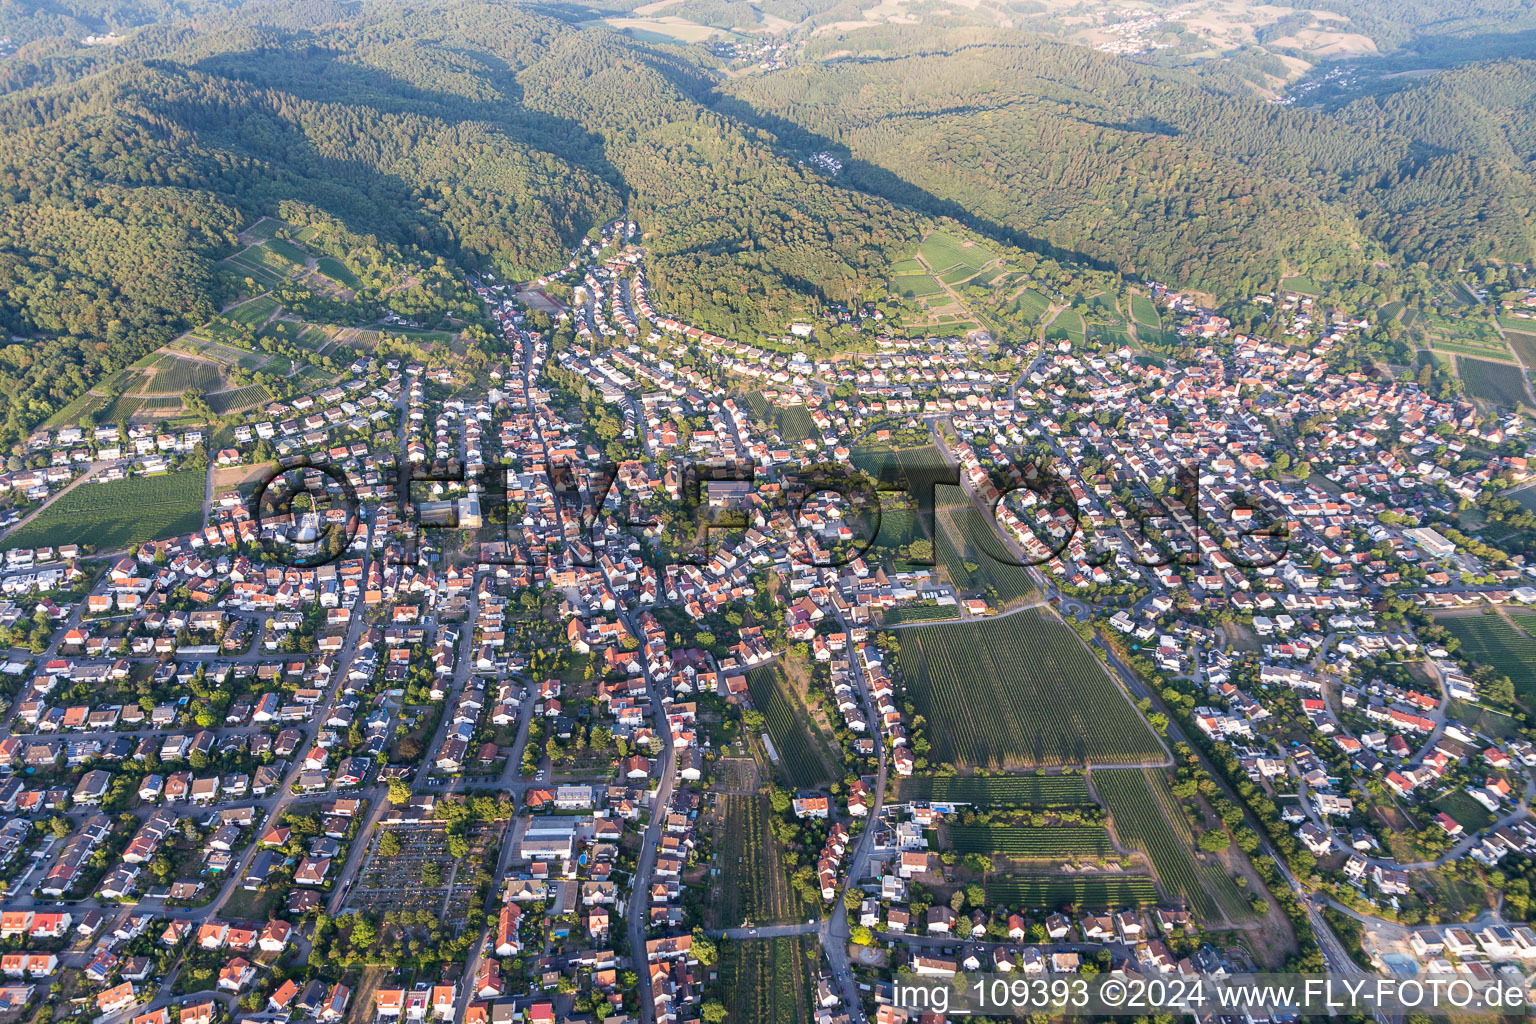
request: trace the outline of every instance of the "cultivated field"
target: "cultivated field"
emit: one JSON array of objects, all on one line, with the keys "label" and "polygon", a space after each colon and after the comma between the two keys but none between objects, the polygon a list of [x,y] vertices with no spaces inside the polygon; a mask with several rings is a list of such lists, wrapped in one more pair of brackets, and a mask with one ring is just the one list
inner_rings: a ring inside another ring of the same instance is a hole
[{"label": "cultivated field", "polygon": [[1161,763],[1166,755],[1148,726],[1097,661],[1066,626],[1031,609],[1002,618],[908,629],[897,633],[901,647],[899,662],[912,702],[927,721],[932,761],[979,767],[1044,767],[1066,764]]},{"label": "cultivated field", "polygon": [[1514,683],[1517,698],[1528,706],[1536,705],[1536,613],[1511,612],[1511,618],[1531,635],[1521,632],[1499,616],[1478,614],[1437,617],[1436,622],[1461,641],[1463,653],[1479,663],[1490,667],[1509,678]]},{"label": "cultivated field", "polygon": [[955,801],[986,806],[1021,806],[1042,807],[1087,806],[1094,803],[1088,791],[1084,777],[1080,775],[1005,775],[1001,776],[914,776],[901,779],[899,800]]},{"label": "cultivated field", "polygon": [[1465,356],[1457,356],[1458,373],[1472,396],[1504,406],[1513,407],[1529,403],[1520,370],[1512,364],[1506,364]]},{"label": "cultivated field", "polygon": [[151,477],[136,477],[104,483],[84,482],[46,506],[36,517],[5,538],[5,546],[23,548],[74,543],[94,545],[98,551],[115,551],[141,541],[185,534],[201,527],[205,479],[203,472],[190,471]]},{"label": "cultivated field", "polygon": [[809,788],[827,778],[829,769],[824,763],[808,731],[811,727],[805,709],[795,707],[794,696],[786,691],[787,683],[776,664],[752,669],[747,675],[748,689],[754,706],[765,715],[769,734],[779,759],[777,768],[795,788]]},{"label": "cultivated field", "polygon": [[814,935],[768,939],[737,940],[730,943],[720,965],[722,988],[728,1011],[727,1024],[799,1024],[813,1019],[815,1014],[813,961],[807,955],[817,949]]},{"label": "cultivated field", "polygon": [[720,827],[716,837],[720,868],[718,898],[710,903],[710,912],[716,919],[715,927],[737,927],[745,921],[755,924],[792,922],[804,917],[796,891],[789,884],[767,823],[770,812],[766,796],[727,794],[717,797]]},{"label": "cultivated field", "polygon": [[[1007,547],[991,528],[986,514],[971,506],[939,512],[935,518],[942,537],[938,553],[946,573],[957,589],[964,594],[982,593],[989,588],[995,592],[997,606],[1004,608],[1038,594],[1026,568],[998,560],[993,554],[1008,555]],[[976,566],[973,570],[965,563]]]},{"label": "cultivated field", "polygon": [[1123,845],[1145,851],[1168,897],[1181,898],[1206,922],[1220,922],[1224,914],[1233,920],[1251,916],[1247,903],[1224,867],[1217,861],[1198,862],[1195,858],[1194,837],[1182,811],[1168,786],[1161,770],[1094,770],[1090,781],[1111,812],[1114,831]]},{"label": "cultivated field", "polygon": [[1096,874],[1073,876],[1006,876],[987,882],[986,889],[989,902],[1020,910],[1053,910],[1068,905],[1081,909],[1153,905],[1159,902],[1156,887],[1147,875],[1133,875]]},{"label": "cultivated field", "polygon": [[1100,825],[1060,825],[1038,826],[988,825],[971,826],[953,825],[946,828],[949,844],[958,853],[999,854],[1014,859],[1107,858],[1114,854],[1107,829]]},{"label": "cultivated field", "polygon": [[1156,329],[1160,327],[1160,318],[1155,305],[1150,297],[1139,294],[1131,296],[1131,312],[1136,324]]}]

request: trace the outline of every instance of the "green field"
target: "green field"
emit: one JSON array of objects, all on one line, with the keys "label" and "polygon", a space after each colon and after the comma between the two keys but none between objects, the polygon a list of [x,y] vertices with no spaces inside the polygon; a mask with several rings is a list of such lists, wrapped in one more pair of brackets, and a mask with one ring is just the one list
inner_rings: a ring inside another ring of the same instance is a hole
[{"label": "green field", "polygon": [[217,363],[202,360],[182,358],[170,353],[165,353],[153,365],[152,375],[143,376],[134,390],[139,394],[178,395],[190,388],[197,388],[205,391],[217,389],[223,379]]},{"label": "green field", "polygon": [[1193,834],[1160,769],[1095,770],[1090,781],[1110,811],[1115,834],[1123,844],[1146,852],[1166,894],[1171,898],[1181,898],[1206,922],[1220,921],[1224,913],[1230,921],[1252,916],[1247,902],[1223,866],[1216,860],[1196,861]]},{"label": "green field", "polygon": [[345,266],[341,261],[331,257],[322,257],[317,260],[317,270],[324,276],[347,288],[355,291],[361,287],[361,282],[352,271]]},{"label": "green field", "polygon": [[1280,290],[1294,292],[1315,297],[1320,295],[1321,291],[1317,284],[1308,276],[1299,275],[1282,278],[1279,283]]},{"label": "green field", "polygon": [[278,301],[270,296],[261,296],[229,309],[224,314],[227,318],[248,326],[256,327],[268,320],[279,307]]},{"label": "green field", "polygon": [[[1435,620],[1460,641],[1462,654],[1507,676],[1513,681],[1517,698],[1528,707],[1536,706],[1536,637],[1522,632],[1497,615],[1476,614],[1439,617]],[[1536,631],[1536,613],[1511,611],[1511,619],[1523,629]]]},{"label": "green field", "polygon": [[1014,314],[1030,322],[1038,322],[1048,310],[1050,303],[1048,298],[1043,294],[1031,288],[1026,288],[1013,301],[1011,309]]},{"label": "green field", "polygon": [[977,270],[969,266],[959,266],[940,275],[939,279],[942,283],[953,287],[958,285],[975,275]]},{"label": "green field", "polygon": [[1381,321],[1385,321],[1399,319],[1402,315],[1406,307],[1405,303],[1401,301],[1394,301],[1381,306],[1378,310],[1378,316]]},{"label": "green field", "polygon": [[825,780],[832,767],[825,764],[809,731],[812,727],[807,712],[787,689],[788,685],[777,665],[769,665],[753,669],[747,673],[748,689],[754,706],[765,715],[769,735],[780,761],[776,767],[795,788],[809,788]]},{"label": "green field", "polygon": [[1155,329],[1160,328],[1160,318],[1154,303],[1149,296],[1137,294],[1131,297],[1131,311],[1133,319],[1140,325]]},{"label": "green field", "polygon": [[1068,764],[1162,762],[1166,755],[1148,726],[1095,658],[1067,626],[1030,608],[1004,618],[913,628],[893,633],[900,643],[899,665],[912,701],[926,720],[932,762],[971,766],[1048,766]]},{"label": "green field", "polygon": [[1506,329],[1505,334],[1508,343],[1528,370],[1536,370],[1536,333],[1531,333]]},{"label": "green field", "polygon": [[737,927],[744,919],[756,923],[788,923],[805,918],[798,894],[785,874],[768,822],[771,811],[767,797],[762,795],[726,794],[717,798],[723,803],[724,823],[718,838],[720,844],[720,898],[717,906],[713,906],[718,927]]},{"label": "green field", "polygon": [[941,272],[960,267],[964,267],[974,273],[987,263],[996,258],[996,254],[980,246],[974,245],[968,246],[960,240],[941,232],[934,232],[919,245],[918,254],[934,271]]},{"label": "green field", "polygon": [[1153,880],[1144,875],[1089,875],[1085,876],[1006,876],[988,882],[986,888],[989,902],[1021,910],[1053,910],[1068,905],[1081,909],[1155,905],[1160,901]]},{"label": "green field", "polygon": [[792,405],[781,409],[778,416],[781,436],[785,442],[795,443],[813,436],[816,432],[810,413],[803,405]]},{"label": "green field", "polygon": [[923,263],[914,258],[899,261],[891,265],[888,272],[890,276],[902,276],[925,275],[927,270]]},{"label": "green field", "polygon": [[1046,338],[1052,340],[1068,339],[1075,344],[1083,340],[1086,330],[1086,325],[1081,313],[1073,309],[1062,310],[1046,330]]},{"label": "green field", "polygon": [[263,385],[253,384],[241,388],[212,393],[205,398],[215,414],[221,416],[267,402],[271,399],[271,395]]},{"label": "green field", "polygon": [[777,938],[737,940],[730,942],[723,952],[720,967],[720,994],[727,1009],[726,1024],[802,1024],[815,1018],[815,954],[818,948],[814,935]]},{"label": "green field", "polygon": [[915,604],[913,605],[899,605],[884,611],[882,619],[883,624],[888,626],[922,622],[934,622],[959,620],[960,612],[957,605]]},{"label": "green field", "polygon": [[1478,832],[1492,825],[1496,819],[1487,809],[1464,790],[1453,790],[1434,800],[1431,805],[1432,810],[1446,813],[1465,828],[1468,833]]},{"label": "green field", "polygon": [[[1003,542],[993,531],[984,513],[971,506],[938,512],[936,522],[941,533],[940,559],[953,584],[964,594],[982,593],[989,587],[996,593],[996,606],[1004,608],[1035,595],[1037,591],[1026,568],[999,560],[993,555],[1006,556],[1008,551]],[[967,562],[978,567],[973,571],[966,567]]]},{"label": "green field", "polygon": [[1510,365],[1464,356],[1457,356],[1457,371],[1471,396],[1508,407],[1515,407],[1528,403],[1523,377],[1517,368]]},{"label": "green field", "polygon": [[943,294],[943,288],[933,277],[926,275],[907,275],[891,278],[891,289],[894,293],[903,297],[921,299],[930,298]]},{"label": "green field", "polygon": [[1088,791],[1084,777],[1076,774],[1055,775],[937,776],[913,776],[900,780],[900,800],[954,801],[985,806],[1020,806],[1043,807],[1088,806],[1094,803]]},{"label": "green field", "polygon": [[946,828],[950,847],[959,853],[999,854],[1015,859],[1057,859],[1077,857],[1108,858],[1114,853],[1107,829],[1100,825],[1057,825],[1038,826],[985,825],[975,826],[953,825]]},{"label": "green field", "polygon": [[189,471],[154,477],[136,477],[104,483],[83,483],[46,506],[36,517],[5,538],[6,548],[28,548],[74,543],[93,545],[99,551],[114,551],[142,541],[186,534],[201,527],[205,479],[203,472]]}]

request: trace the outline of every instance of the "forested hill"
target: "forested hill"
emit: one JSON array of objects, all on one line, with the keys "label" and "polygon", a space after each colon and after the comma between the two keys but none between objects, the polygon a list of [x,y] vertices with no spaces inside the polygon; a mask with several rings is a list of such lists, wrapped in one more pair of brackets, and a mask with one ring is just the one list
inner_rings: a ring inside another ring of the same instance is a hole
[{"label": "forested hill", "polygon": [[236,229],[294,199],[335,215],[352,233],[453,258],[463,266],[529,277],[563,264],[569,247],[592,228],[627,208],[646,225],[658,300],[719,331],[745,333],[782,324],[827,298],[847,299],[868,291],[918,236],[918,217],[795,165],[769,135],[698,103],[708,86],[697,67],[606,31],[583,30],[514,6],[458,3],[427,8],[341,8],[341,21],[314,26],[291,6],[270,19],[255,7],[229,25],[218,21],[148,30],[119,46],[64,53],[40,44],[5,61],[0,127],[9,144],[0,156],[0,324],[29,343],[0,348],[0,436],[11,443],[88,384],[205,319],[224,303],[211,265],[234,245]]},{"label": "forested hill", "polygon": [[1266,104],[1236,80],[1226,89],[1213,74],[1200,79],[1037,38],[925,32],[884,27],[820,44],[827,60],[729,83],[728,93],[746,107],[806,130],[807,144],[846,149],[851,179],[878,189],[905,186],[907,202],[953,201],[980,220],[1114,265],[1231,295],[1272,282],[1280,265],[1361,272],[1383,256],[1443,266],[1485,254],[1523,260],[1532,258],[1532,184],[1527,143],[1536,66],[1522,60],[1469,68],[1423,80],[1378,105],[1360,103],[1336,115]]}]

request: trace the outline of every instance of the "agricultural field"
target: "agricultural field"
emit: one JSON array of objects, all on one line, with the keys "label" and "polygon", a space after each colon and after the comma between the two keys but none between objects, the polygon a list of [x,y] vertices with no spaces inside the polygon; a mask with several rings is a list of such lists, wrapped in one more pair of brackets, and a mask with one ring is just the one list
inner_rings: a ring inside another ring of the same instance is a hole
[{"label": "agricultural field", "polygon": [[960,612],[958,606],[954,604],[945,605],[933,604],[911,604],[893,607],[885,611],[882,618],[883,624],[889,626],[923,622],[934,622],[956,620],[960,620]]},{"label": "agricultural field", "polygon": [[926,274],[919,275],[905,275],[892,278],[890,284],[892,293],[905,298],[927,299],[936,297],[943,294],[943,288],[937,280]]},{"label": "agricultural field", "polygon": [[1132,317],[1138,325],[1156,329],[1160,328],[1160,318],[1155,305],[1150,297],[1142,294],[1134,294],[1131,299],[1131,311]]},{"label": "agricultural field", "polygon": [[809,731],[812,727],[807,713],[788,689],[788,683],[778,665],[767,665],[747,672],[748,689],[754,706],[764,714],[769,735],[779,759],[777,768],[794,788],[810,788],[830,777],[832,767],[825,764]]},{"label": "agricultural field", "polygon": [[1506,407],[1515,407],[1529,403],[1523,377],[1517,368],[1510,364],[1503,364],[1460,355],[1457,359],[1458,373],[1472,396]]},{"label": "agricultural field", "polygon": [[1200,862],[1195,859],[1194,836],[1160,769],[1095,770],[1090,780],[1111,814],[1113,830],[1123,845],[1141,850],[1147,855],[1167,896],[1181,899],[1207,923],[1251,917],[1246,900],[1219,860]]},{"label": "agricultural field", "polygon": [[803,405],[792,405],[781,409],[778,416],[781,436],[784,441],[791,443],[798,442],[814,435],[816,431],[809,412]]},{"label": "agricultural field", "polygon": [[1032,609],[1001,618],[908,629],[891,634],[900,641],[899,665],[911,700],[927,722],[931,761],[973,767],[1041,767],[1098,763],[1162,763],[1166,754],[1142,717],[1069,627]]},{"label": "agricultural field", "polygon": [[362,283],[351,270],[340,261],[332,257],[320,257],[317,261],[317,270],[324,276],[344,287],[355,291],[360,288]]},{"label": "agricultural field", "polygon": [[996,258],[996,254],[981,246],[964,242],[942,232],[934,232],[921,243],[918,250],[919,257],[937,273],[963,267],[974,273],[980,270],[982,266]]},{"label": "agricultural field", "polygon": [[1444,627],[1462,643],[1461,652],[1475,661],[1509,677],[1514,682],[1516,697],[1528,707],[1536,706],[1536,614],[1515,612],[1510,617],[1522,628],[1533,632],[1531,636],[1512,626],[1500,616],[1479,614],[1436,617],[1436,624]]},{"label": "agricultural field", "polygon": [[708,913],[716,919],[713,927],[738,927],[745,921],[755,924],[793,922],[807,916],[784,870],[768,825],[769,807],[767,797],[754,794],[723,794],[717,797],[719,829],[716,834],[719,874],[718,898],[710,901]]},{"label": "agricultural field", "polygon": [[1094,803],[1088,791],[1084,776],[1075,774],[1052,775],[936,776],[915,775],[900,780],[900,801],[954,801],[987,806],[1020,806],[1043,807],[1088,806]]},{"label": "agricultural field", "polygon": [[99,552],[115,551],[146,540],[185,534],[201,527],[205,479],[203,472],[189,471],[150,477],[135,477],[104,483],[82,483],[47,505],[31,520],[6,537],[6,546],[27,548],[72,543],[93,545]]},{"label": "agricultural field", "polygon": [[[1006,608],[1038,593],[1026,569],[1000,561],[989,553],[1006,554],[1007,549],[1003,541],[995,535],[984,513],[971,506],[937,513],[936,521],[943,538],[941,552],[943,565],[952,582],[963,593],[981,592],[990,587],[996,594],[996,602],[999,607]],[[978,567],[973,571],[966,566],[967,562]]]},{"label": "agricultural field", "polygon": [[261,296],[231,308],[224,314],[227,318],[248,326],[256,327],[268,320],[279,308],[278,301],[270,296]]},{"label": "agricultural field", "polygon": [[179,395],[191,387],[206,391],[217,389],[222,382],[222,375],[217,363],[202,359],[184,358],[166,351],[141,374],[131,392],[138,394]]},{"label": "agricultural field", "polygon": [[974,853],[1003,855],[1011,859],[1035,859],[1056,860],[1078,858],[1107,858],[1114,854],[1107,829],[1100,825],[1058,825],[1035,826],[991,825],[970,826],[952,825],[946,828],[949,847],[961,854]]},{"label": "agricultural field", "polygon": [[[1536,333],[1505,329],[1505,335],[1508,343],[1527,370],[1536,370]],[[1532,331],[1536,331],[1536,322],[1530,325]]]},{"label": "agricultural field", "polygon": [[1044,294],[1031,288],[1026,288],[1013,300],[1009,311],[1021,318],[1031,322],[1038,322],[1046,313],[1050,304],[1049,300]]},{"label": "agricultural field", "polygon": [[1086,323],[1081,313],[1074,309],[1061,310],[1046,329],[1045,336],[1047,340],[1068,340],[1075,344],[1083,341],[1086,331]]},{"label": "agricultural field", "polygon": [[259,384],[253,384],[241,388],[210,393],[205,398],[215,415],[221,416],[246,409],[269,401],[272,397],[265,387]]},{"label": "agricultural field", "polygon": [[1160,901],[1152,878],[1144,875],[1095,874],[1072,876],[1045,875],[1004,876],[988,882],[986,888],[989,903],[1019,910],[1052,910],[1068,905],[1081,909],[1155,905]]},{"label": "agricultural field", "polygon": [[801,1024],[815,1017],[814,980],[814,954],[817,949],[815,936],[794,936],[769,939],[734,940],[723,953],[720,968],[720,987],[727,1010],[726,1024]]}]

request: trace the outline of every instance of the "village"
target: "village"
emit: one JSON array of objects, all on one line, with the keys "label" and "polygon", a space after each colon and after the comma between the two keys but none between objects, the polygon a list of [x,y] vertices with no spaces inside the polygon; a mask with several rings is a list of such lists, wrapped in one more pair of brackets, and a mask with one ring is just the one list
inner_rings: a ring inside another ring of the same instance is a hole
[{"label": "village", "polygon": [[[988,800],[915,795],[917,782],[957,774],[929,749],[936,721],[913,710],[918,682],[887,638],[1050,609],[1082,629],[1133,713],[1236,810],[1275,825],[1244,852],[1280,865],[1266,885],[1299,896],[1327,968],[1494,976],[1536,962],[1528,894],[1505,893],[1506,917],[1466,896],[1467,873],[1536,861],[1536,748],[1511,714],[1530,686],[1475,665],[1466,622],[1532,623],[1536,570],[1455,528],[1457,511],[1530,480],[1528,422],[1433,398],[1420,384],[1333,371],[1327,357],[1365,322],[1283,291],[1266,297],[1299,341],[1287,347],[1235,334],[1227,320],[1158,285],[1150,292],[1195,353],[1186,363],[1141,359],[1128,348],[1036,338],[1001,352],[988,336],[878,338],[874,350],[830,359],[801,348],[816,328],[797,324],[771,347],[721,337],[654,308],[633,225],[620,221],[557,274],[521,290],[487,276],[473,282],[500,328],[503,357],[479,374],[407,358],[361,358],[336,383],[252,411],[215,452],[202,431],[64,427],[34,437],[35,462],[3,481],[32,504],[99,479],[157,475],[201,458],[209,479],[202,529],[120,550],[9,548],[0,585],[6,707],[0,745],[0,1006],[73,1006],[105,1024],[235,1020],[718,1021],[724,955],[739,944],[807,940],[803,1006],[821,1023],[906,1020],[890,999],[890,973],[1243,973],[1267,956],[1197,912],[1121,824],[1089,854],[1014,857],[1061,882],[1060,863],[1091,859],[1076,897],[1048,884],[1002,898],[954,839]],[[717,919],[703,893],[732,874],[735,778],[748,815],[796,856],[773,922]],[[801,466],[825,462],[875,474],[894,456],[907,493],[878,502],[921,528],[885,544],[836,492],[794,495]],[[1085,789],[1068,803],[1022,797],[1008,823],[1077,824],[1118,764],[1043,767]],[[1047,458],[1065,493],[1009,486],[1007,472],[1025,452]],[[532,326],[529,298],[559,280],[573,297],[544,330]],[[213,488],[216,471],[275,462],[272,487]],[[988,551],[1014,557],[1014,577],[987,577]],[[954,509],[990,512],[975,536]],[[1183,505],[1167,499],[1179,479],[1195,482]],[[1352,921],[1352,950],[1331,934]]]}]

